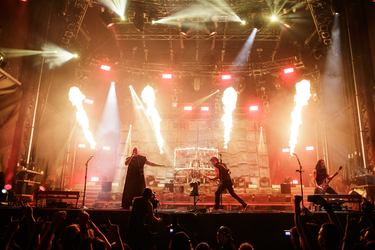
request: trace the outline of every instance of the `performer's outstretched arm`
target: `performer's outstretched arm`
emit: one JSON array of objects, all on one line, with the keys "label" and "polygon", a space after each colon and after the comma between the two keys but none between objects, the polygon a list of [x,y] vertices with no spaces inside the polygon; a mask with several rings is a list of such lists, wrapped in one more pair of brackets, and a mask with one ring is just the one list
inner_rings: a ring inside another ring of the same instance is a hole
[{"label": "performer's outstretched arm", "polygon": [[147,160],[146,163],[147,164],[153,166],[159,166],[164,167],[167,165],[154,163],[152,162]]}]

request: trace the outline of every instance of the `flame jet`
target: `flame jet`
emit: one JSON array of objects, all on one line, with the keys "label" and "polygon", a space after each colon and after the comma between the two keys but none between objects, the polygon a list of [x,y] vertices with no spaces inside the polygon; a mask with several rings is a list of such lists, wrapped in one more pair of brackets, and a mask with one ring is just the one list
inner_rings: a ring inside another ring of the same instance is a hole
[{"label": "flame jet", "polygon": [[301,115],[302,107],[307,105],[311,95],[310,90],[310,82],[306,80],[302,80],[302,81],[297,83],[296,86],[296,94],[294,97],[294,101],[296,104],[294,109],[291,114],[292,125],[290,129],[291,133],[290,139],[289,142],[290,151],[290,155],[293,156],[294,150],[297,143],[297,140],[299,128],[300,124],[302,124]]},{"label": "flame jet", "polygon": [[85,111],[83,108],[82,102],[86,99],[85,95],[82,94],[78,87],[72,87],[69,92],[69,100],[73,103],[71,104],[77,108],[77,110],[76,117],[78,121],[82,128],[84,135],[86,139],[90,144],[90,148],[95,150],[96,143],[94,140],[92,133],[89,130],[89,121]]},{"label": "flame jet", "polygon": [[224,134],[224,148],[227,149],[227,145],[230,139],[230,133],[233,126],[232,119],[232,113],[233,111],[236,107],[237,97],[237,93],[234,89],[233,87],[229,87],[224,91],[222,99],[223,104],[224,108],[224,114],[222,118],[220,119],[223,121],[225,129]]},{"label": "flame jet", "polygon": [[147,107],[147,113],[150,117],[153,123],[155,132],[155,135],[157,139],[158,147],[159,145],[160,154],[163,154],[163,149],[164,141],[161,135],[160,130],[160,123],[162,120],[159,115],[154,105],[156,99],[155,94],[155,93],[152,87],[148,85],[149,86],[146,86],[142,92],[141,97],[144,103],[146,103]]}]

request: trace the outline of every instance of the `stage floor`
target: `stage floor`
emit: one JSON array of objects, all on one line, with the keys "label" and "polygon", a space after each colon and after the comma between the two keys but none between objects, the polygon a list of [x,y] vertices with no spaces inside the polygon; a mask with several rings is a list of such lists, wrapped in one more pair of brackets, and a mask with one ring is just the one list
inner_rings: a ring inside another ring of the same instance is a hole
[{"label": "stage floor", "polygon": [[[168,249],[168,243],[171,238],[171,234],[166,227],[172,223],[172,216],[178,216],[180,226],[184,227],[189,233],[194,248],[199,242],[207,242],[211,248],[216,247],[216,231],[221,226],[227,226],[232,230],[233,234],[234,242],[237,247],[244,242],[248,242],[253,245],[255,249],[293,249],[291,243],[289,236],[285,236],[284,231],[294,227],[294,211],[258,210],[241,211],[229,210],[217,210],[213,211],[201,210],[194,212],[187,210],[165,209],[157,209],[158,216],[162,218],[162,222],[151,226],[158,244],[158,249]],[[104,224],[109,220],[113,223],[119,225],[123,239],[126,241],[127,237],[127,224],[130,213],[130,210],[111,209],[84,209],[90,214],[90,219],[98,226]],[[83,209],[39,208],[34,209],[34,217],[52,218],[53,213],[59,210],[66,210],[68,214],[67,218],[60,226],[56,232],[57,237],[64,227],[74,222],[79,212]],[[1,206],[0,209],[0,224],[4,225],[8,224],[11,216],[18,218],[22,217],[22,211],[20,207]],[[27,233],[27,229],[25,221],[23,221],[19,232],[14,236],[16,240],[20,240],[27,243],[23,238]],[[345,226],[346,220],[347,213],[359,213],[356,211],[350,212],[336,212],[340,220]],[[325,212],[315,212],[313,213],[324,222],[328,222],[328,218]],[[55,244],[53,249],[57,249]]]}]

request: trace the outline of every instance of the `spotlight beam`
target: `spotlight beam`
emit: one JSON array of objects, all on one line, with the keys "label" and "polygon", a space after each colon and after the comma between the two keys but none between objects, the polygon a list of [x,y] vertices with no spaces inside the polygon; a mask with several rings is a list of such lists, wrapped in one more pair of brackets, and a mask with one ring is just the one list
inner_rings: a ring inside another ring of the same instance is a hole
[{"label": "spotlight beam", "polygon": [[254,43],[255,38],[257,33],[257,29],[255,27],[254,29],[245,43],[241,49],[241,50],[237,56],[229,69],[231,71],[235,69],[237,67],[241,67],[245,65],[246,64],[248,55],[248,51],[251,51],[251,49]]},{"label": "spotlight beam", "polygon": [[121,17],[123,17],[126,9],[127,1],[128,0],[101,0],[100,2],[105,6],[117,14]]}]

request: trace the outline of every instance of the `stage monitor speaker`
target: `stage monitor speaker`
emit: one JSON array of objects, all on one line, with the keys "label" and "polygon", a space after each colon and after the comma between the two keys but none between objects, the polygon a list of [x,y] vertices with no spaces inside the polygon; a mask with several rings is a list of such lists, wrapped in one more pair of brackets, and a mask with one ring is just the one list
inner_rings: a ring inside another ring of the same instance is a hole
[{"label": "stage monitor speaker", "polygon": [[280,184],[281,195],[282,194],[291,194],[291,184]]},{"label": "stage monitor speaker", "polygon": [[111,192],[112,190],[112,182],[102,182],[102,192]]}]

